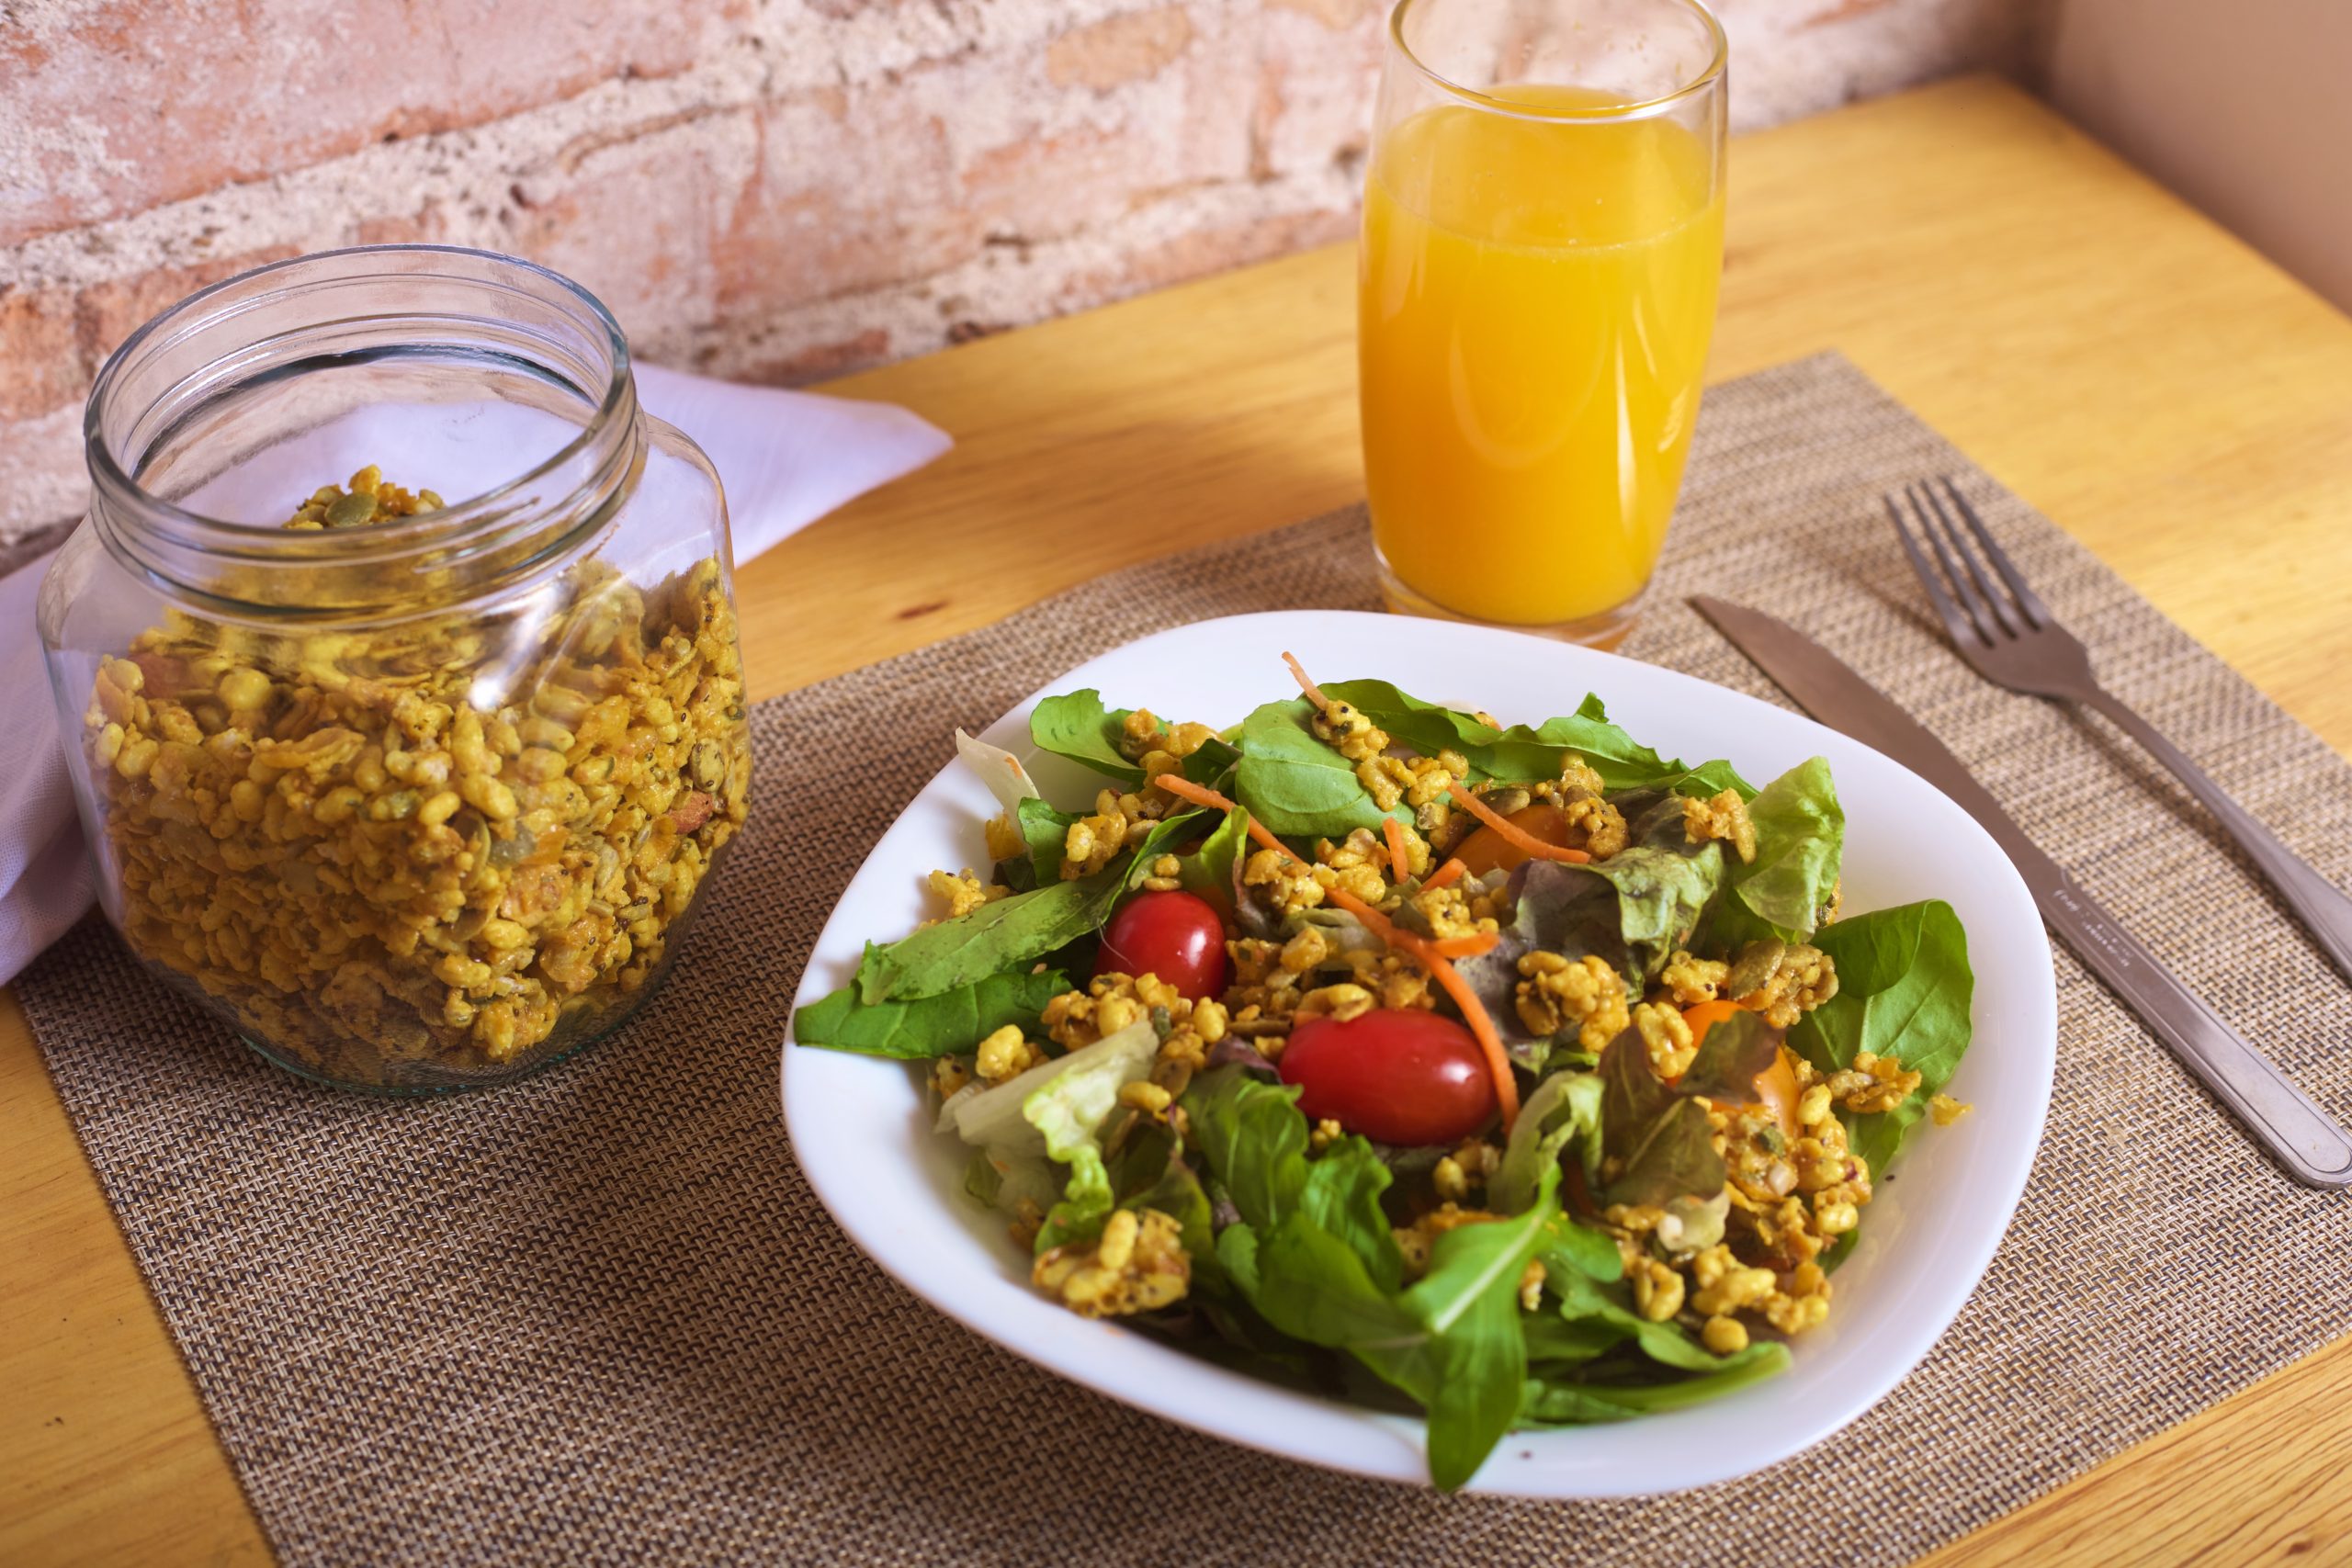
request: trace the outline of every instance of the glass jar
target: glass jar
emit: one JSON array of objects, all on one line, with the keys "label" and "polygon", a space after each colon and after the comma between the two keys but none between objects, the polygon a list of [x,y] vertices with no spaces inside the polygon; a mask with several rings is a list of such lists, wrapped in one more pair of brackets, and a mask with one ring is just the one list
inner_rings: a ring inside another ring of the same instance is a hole
[{"label": "glass jar", "polygon": [[98,374],[85,419],[92,508],[45,578],[37,614],[104,910],[153,972],[207,1005],[265,1057],[308,1077],[368,1090],[415,1093],[509,1081],[615,1028],[661,983],[720,852],[744,819],[749,750],[725,509],[715,470],[692,441],[639,409],[623,334],[602,304],[570,280],[514,258],[445,247],[386,246],[330,253],[262,268],[194,295],[134,333]]}]

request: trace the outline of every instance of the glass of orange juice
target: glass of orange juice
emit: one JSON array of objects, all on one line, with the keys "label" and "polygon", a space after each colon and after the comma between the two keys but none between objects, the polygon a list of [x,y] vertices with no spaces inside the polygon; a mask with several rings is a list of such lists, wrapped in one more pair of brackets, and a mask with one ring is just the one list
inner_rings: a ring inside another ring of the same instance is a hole
[{"label": "glass of orange juice", "polygon": [[1361,398],[1368,497],[1385,589],[1393,609],[1498,624],[1606,646],[1629,629],[1664,540],[1695,423],[1722,268],[1725,41],[1720,25],[1699,0],[1401,0],[1393,14],[1368,176],[1360,255]]}]

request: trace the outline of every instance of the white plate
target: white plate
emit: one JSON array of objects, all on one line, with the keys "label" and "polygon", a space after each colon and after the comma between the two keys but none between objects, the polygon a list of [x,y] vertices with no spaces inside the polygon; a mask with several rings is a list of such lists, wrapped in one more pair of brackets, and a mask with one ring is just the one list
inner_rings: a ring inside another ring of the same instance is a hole
[{"label": "white plate", "polygon": [[[2022,1190],[2043,1125],[2054,1065],[2055,998],[2050,951],[2026,888],[1993,840],[1958,806],[1883,755],[1804,717],[1684,675],[1589,649],[1462,625],[1340,612],[1290,612],[1218,619],[1146,637],[1069,671],[990,728],[986,738],[1025,757],[1047,796],[1068,803],[1091,795],[1089,774],[1030,748],[1025,722],[1036,697],[1092,685],[1112,707],[1147,706],[1165,717],[1228,724],[1293,688],[1278,655],[1288,648],[1319,678],[1387,678],[1418,695],[1532,723],[1573,709],[1589,689],[1638,740],[1691,762],[1722,755],[1760,782],[1816,753],[1830,760],[1848,819],[1843,903],[1853,913],[1932,897],[1952,903],[1966,927],[1975,977],[1973,1043],[1951,1088],[1976,1111],[1951,1129],[1924,1128],[1868,1211],[1862,1239],[1838,1275],[1831,1322],[1797,1341],[1791,1372],[1708,1404],[1611,1426],[1508,1436],[1471,1483],[1476,1491],[1553,1497],[1615,1496],[1681,1489],[1752,1472],[1830,1436],[1883,1397],[1935,1344],[1986,1268]],[[852,1238],[902,1283],[971,1328],[1038,1364],[1143,1410],[1266,1451],[1370,1476],[1425,1483],[1422,1423],[1284,1390],[1185,1356],[1114,1323],[1081,1320],[1036,1295],[1000,1219],[963,1196],[961,1147],[935,1134],[917,1072],[899,1064],[786,1044],[782,1078],[784,1110],[796,1156],[824,1203]],[[931,913],[922,880],[932,868],[986,865],[981,823],[996,807],[941,733],[944,769],[874,848],[820,937],[796,1006],[848,983],[866,939],[893,940]]]}]

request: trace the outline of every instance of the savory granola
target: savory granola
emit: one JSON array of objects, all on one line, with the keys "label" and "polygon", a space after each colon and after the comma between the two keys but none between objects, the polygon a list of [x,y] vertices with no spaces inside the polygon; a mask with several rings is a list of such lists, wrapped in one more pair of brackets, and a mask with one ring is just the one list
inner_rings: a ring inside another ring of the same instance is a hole
[{"label": "savory granola", "polygon": [[[744,820],[750,760],[735,623],[718,559],[709,558],[646,589],[595,561],[572,571],[563,604],[517,649],[460,615],[426,615],[373,632],[266,632],[173,612],[97,671],[84,731],[123,931],[142,957],[229,1006],[243,1030],[341,1081],[387,1084],[507,1063],[534,1048],[585,1039],[634,1002],[658,973],[713,859]],[[358,526],[435,510],[440,497],[390,485],[373,466],[311,495],[284,525],[293,530]]]}]

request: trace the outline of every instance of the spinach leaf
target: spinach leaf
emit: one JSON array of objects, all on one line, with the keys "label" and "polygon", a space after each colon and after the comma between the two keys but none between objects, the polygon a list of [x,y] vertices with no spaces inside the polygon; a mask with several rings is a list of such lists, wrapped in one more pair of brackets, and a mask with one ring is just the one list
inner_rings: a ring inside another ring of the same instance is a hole
[{"label": "spinach leaf", "polygon": [[[1601,777],[1605,793],[1638,788],[1656,788],[1686,795],[1711,795],[1731,787],[1746,797],[1756,793],[1725,761],[1712,761],[1693,769],[1635,742],[1624,730],[1609,720],[1604,703],[1595,694],[1589,694],[1574,715],[1548,720],[1533,732],[1532,739],[1542,746],[1576,752]],[[1545,773],[1497,769],[1498,777],[1537,778]],[[1503,740],[1511,741],[1522,731],[1507,731]],[[1556,776],[1560,765],[1555,761],[1548,776]],[[1495,761],[1506,760],[1498,750]],[[1534,761],[1512,756],[1511,761]]]},{"label": "spinach leaf", "polygon": [[1015,820],[1028,847],[1032,886],[1042,886],[1059,881],[1068,829],[1077,820],[1076,815],[1057,810],[1045,799],[1033,797],[1021,801],[1015,810]]},{"label": "spinach leaf", "polygon": [[1725,761],[1713,761],[1694,770],[1638,744],[1609,719],[1600,697],[1589,694],[1574,715],[1548,720],[1539,728],[1490,726],[1467,713],[1420,701],[1385,681],[1361,680],[1323,684],[1325,694],[1351,703],[1397,741],[1429,756],[1450,748],[1470,761],[1474,777],[1524,782],[1558,778],[1569,754],[1580,757],[1600,775],[1606,793],[1633,788],[1654,788],[1704,795],[1733,787],[1744,796],[1755,794]]},{"label": "spinach leaf", "polygon": [[1971,1041],[1973,981],[1963,928],[1949,904],[1930,900],[1840,919],[1817,931],[1813,942],[1836,963],[1838,994],[1806,1015],[1790,1033],[1790,1043],[1825,1073],[1848,1066],[1860,1052],[1895,1055],[1923,1077],[1919,1090],[1888,1112],[1848,1117],[1852,1147],[1881,1175],[1925,1110],[1925,1099],[1947,1084]]},{"label": "spinach leaf", "polygon": [[[1271,831],[1284,837],[1328,837],[1338,840],[1358,826],[1377,830],[1384,816],[1355,775],[1354,766],[1306,728],[1312,706],[1304,698],[1261,705],[1244,720],[1239,739],[1241,757],[1236,770],[1235,793],[1238,801]],[[1408,821],[1410,814],[1400,808],[1396,815]]]},{"label": "spinach leaf", "polygon": [[1243,755],[1239,749],[1225,739],[1212,738],[1181,761],[1179,772],[1189,781],[1219,789]]},{"label": "spinach leaf", "polygon": [[[1422,702],[1384,680],[1349,680],[1321,686],[1327,697],[1350,703],[1389,735],[1392,740],[1428,757],[1451,749],[1467,756],[1488,746],[1504,732],[1466,713]],[[1530,776],[1557,776],[1556,765],[1549,774]]]},{"label": "spinach leaf", "polygon": [[968,1049],[999,1028],[1014,1024],[1027,1032],[1036,1030],[1045,1003],[1071,987],[1062,973],[993,973],[975,983],[920,999],[870,1004],[861,1001],[854,984],[798,1010],[793,1020],[797,1043],[901,1059],[928,1059]]},{"label": "spinach leaf", "polygon": [[1729,953],[1753,940],[1772,937],[1790,943],[1806,940],[1819,924],[1839,878],[1844,819],[1826,760],[1815,757],[1789,771],[1757,794],[1747,807],[1756,829],[1757,854],[1751,863],[1726,862],[1729,896],[1720,900],[1709,919],[1708,943]]},{"label": "spinach leaf", "polygon": [[1130,710],[1104,710],[1099,692],[1091,688],[1040,700],[1030,718],[1031,739],[1043,750],[1080,764],[1107,777],[1137,786],[1145,781],[1140,766],[1119,751],[1119,742],[1124,737],[1123,725]]}]

